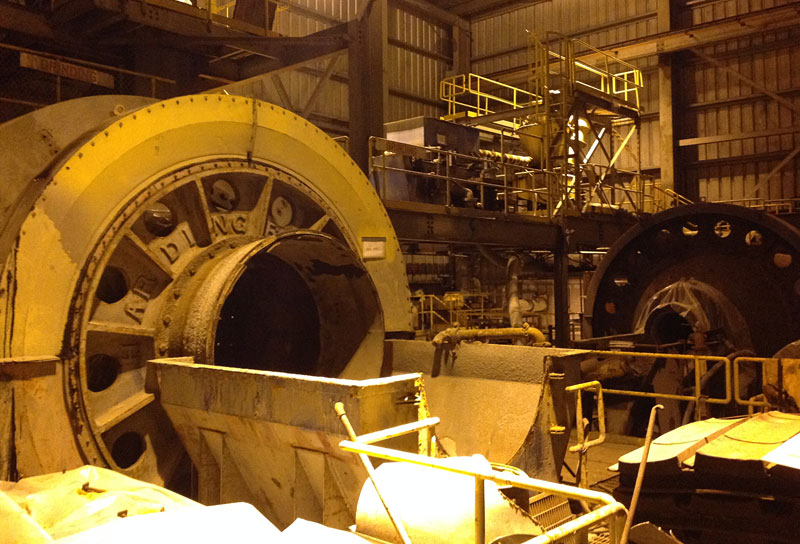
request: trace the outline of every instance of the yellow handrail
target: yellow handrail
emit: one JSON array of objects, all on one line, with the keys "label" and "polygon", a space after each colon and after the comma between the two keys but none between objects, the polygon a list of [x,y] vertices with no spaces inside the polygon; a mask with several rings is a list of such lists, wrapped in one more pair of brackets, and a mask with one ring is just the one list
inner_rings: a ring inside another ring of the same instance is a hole
[{"label": "yellow handrail", "polygon": [[[557,32],[548,32],[543,41],[534,35],[530,37],[532,47],[536,50],[543,50],[543,54],[535,55],[537,60],[531,68],[548,68],[543,72],[548,75],[559,75],[565,79],[570,88],[574,88],[578,85],[590,88],[612,97],[620,97],[638,112],[640,108],[639,92],[643,87],[643,77],[641,71],[635,66],[616,57],[611,53],[597,49],[585,41],[568,37]],[[579,57],[587,57],[583,52],[579,55],[575,52],[579,47],[600,58],[599,65],[590,64]],[[550,49],[551,37],[555,37],[562,54]],[[550,59],[555,60],[558,66],[555,73],[551,73],[549,67]],[[611,70],[610,65],[618,65],[622,71]],[[538,66],[543,63],[548,66]],[[594,83],[593,78],[599,80]]]},{"label": "yellow handrail", "polygon": [[[676,359],[694,362],[693,370],[695,386],[693,395],[686,395],[656,392],[612,389],[603,388],[603,393],[607,395],[616,395],[636,397],[690,401],[694,402],[696,416],[699,421],[703,404],[710,404],[729,405],[734,398],[732,387],[733,380],[732,361],[726,357],[705,355],[665,353],[639,352],[592,350],[591,355],[626,357],[653,358],[661,358]],[[719,362],[724,365],[725,387],[725,397],[709,397],[702,394],[702,376],[706,373],[704,369],[706,362]]]},{"label": "yellow handrail", "polygon": [[[494,113],[499,109],[510,110],[526,107],[538,101],[540,97],[522,89],[472,73],[452,75],[441,80],[439,89],[440,99],[447,104],[448,116],[457,116],[462,114],[479,116]],[[497,94],[497,89],[511,95],[509,99]],[[474,103],[469,102],[470,96]]]},{"label": "yellow handrail", "polygon": [[[591,350],[591,355],[626,357],[655,358],[668,358],[694,362],[694,394],[688,395],[602,388],[603,394],[660,399],[667,399],[694,402],[697,419],[701,414],[701,403],[723,405],[729,405],[733,403],[751,408],[755,407],[766,409],[772,406],[769,402],[760,399],[762,395],[747,399],[741,398],[740,387],[741,382],[740,377],[742,363],[756,363],[761,365],[772,364],[776,365],[776,373],[781,376],[784,363],[788,361],[798,361],[798,359],[788,358],[740,357],[732,359],[725,357],[705,355],[616,351],[609,351]],[[703,376],[713,371],[704,369],[706,362],[717,362],[723,364],[725,384],[724,397],[710,397],[703,394]],[[768,383],[767,373],[762,370],[762,387]],[[786,391],[778,390],[782,395]]]},{"label": "yellow handrail", "polygon": [[476,495],[475,500],[476,513],[475,518],[475,542],[485,542],[485,512],[484,481],[491,481],[501,486],[510,486],[550,494],[569,499],[583,501],[599,507],[574,519],[547,531],[541,535],[531,538],[525,544],[540,544],[556,542],[602,522],[608,522],[610,542],[615,544],[620,541],[622,525],[625,518],[626,508],[606,493],[532,478],[519,474],[491,469],[481,470],[474,470],[447,462],[446,460],[362,443],[356,440],[342,440],[338,446],[345,451],[396,462],[404,462],[441,470],[474,478]]}]

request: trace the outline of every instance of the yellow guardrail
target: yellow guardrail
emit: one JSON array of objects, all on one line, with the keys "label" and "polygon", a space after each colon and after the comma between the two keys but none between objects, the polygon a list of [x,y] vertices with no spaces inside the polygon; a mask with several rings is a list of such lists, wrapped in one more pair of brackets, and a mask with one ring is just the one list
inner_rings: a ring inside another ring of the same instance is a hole
[{"label": "yellow guardrail", "polygon": [[511,110],[526,107],[540,101],[538,96],[522,89],[472,73],[454,75],[441,80],[439,87],[440,99],[446,103],[448,111],[447,118],[453,118],[462,115],[480,116],[495,113],[500,110]]},{"label": "yellow guardrail", "polygon": [[773,364],[777,382],[775,386],[778,394],[784,394],[783,386],[784,364],[790,362],[800,365],[800,359],[790,358],[771,358],[749,357],[739,357],[733,360],[733,378],[734,376],[733,390],[735,402],[740,405],[751,407],[770,408],[771,404],[764,398],[763,394],[749,399],[743,399],[740,395],[740,388],[741,382],[740,377],[741,363],[754,363],[761,365],[761,375],[762,389],[769,384],[767,369],[767,365]]},{"label": "yellow guardrail", "polygon": [[532,491],[554,495],[561,498],[582,501],[597,508],[526,541],[525,544],[542,544],[558,542],[584,531],[590,527],[606,523],[609,530],[609,543],[616,544],[620,542],[626,515],[625,507],[608,494],[558,483],[534,479],[516,471],[497,470],[493,467],[485,470],[475,470],[449,463],[444,459],[392,449],[371,444],[377,441],[427,429],[432,429],[439,421],[437,417],[380,431],[369,435],[357,436],[348,420],[341,403],[337,403],[335,410],[347,429],[350,439],[339,442],[340,449],[360,455],[380,499],[402,541],[410,541],[402,521],[391,511],[391,504],[386,502],[374,478],[374,470],[367,456],[395,462],[404,462],[441,470],[474,478],[475,483],[474,540],[475,544],[486,544],[485,492],[484,481],[490,481],[500,486],[511,486]]},{"label": "yellow guardrail", "polygon": [[[452,292],[442,297],[432,294],[412,294],[412,303],[417,309],[419,320],[416,328],[417,332],[431,333],[436,330],[436,325],[444,325],[448,327],[469,327],[472,322],[483,319],[502,319],[506,314],[502,309],[490,308],[486,307],[487,292]],[[458,306],[461,302],[452,300],[448,295],[461,297],[462,302],[468,299],[479,299],[480,306],[476,308],[467,308]]]},{"label": "yellow guardrail", "polygon": [[669,188],[663,188],[654,182],[652,182],[652,188],[650,192],[653,198],[653,210],[644,210],[653,213],[681,205],[690,205],[694,202]]},{"label": "yellow guardrail", "polygon": [[[602,394],[646,398],[675,400],[693,402],[696,418],[700,418],[703,404],[728,405],[732,403],[751,408],[769,409],[774,407],[762,394],[749,398],[742,398],[741,393],[742,382],[741,375],[743,363],[760,364],[762,387],[769,384],[769,376],[766,371],[766,365],[773,364],[778,383],[774,385],[778,394],[785,395],[782,380],[784,365],[790,362],[800,364],[800,359],[786,358],[738,357],[731,359],[727,357],[703,355],[643,352],[591,350],[591,355],[654,359],[676,359],[694,363],[692,370],[694,377],[694,391],[692,395],[603,388]],[[704,394],[703,390],[708,384],[708,379],[720,369],[708,368],[707,363],[722,364],[720,368],[724,370],[724,396],[715,397]]]},{"label": "yellow guardrail", "polygon": [[[700,419],[703,405],[708,404],[726,405],[731,403],[734,398],[732,387],[733,381],[732,361],[726,357],[706,355],[642,352],[608,351],[592,350],[591,355],[655,359],[660,358],[683,360],[694,363],[692,370],[694,377],[694,391],[693,395],[602,388],[605,395],[617,395],[634,397],[688,401],[694,403],[696,419]],[[707,367],[708,362],[714,362],[723,364],[725,380],[725,397],[712,397],[703,394],[703,376],[710,372]]]},{"label": "yellow guardrail", "polygon": [[[577,444],[569,448],[569,452],[578,453],[581,470],[580,487],[588,489],[589,485],[588,450],[605,442],[606,434],[605,413],[603,395],[604,389],[599,381],[591,381],[566,387],[564,391],[575,393],[576,399],[576,422]],[[585,433],[586,423],[583,418],[583,408],[581,391],[592,390],[596,394],[597,404],[599,436],[590,441]]]},{"label": "yellow guardrail", "polygon": [[[561,78],[565,84],[562,92],[576,90],[582,87],[594,90],[611,98],[620,98],[630,107],[640,111],[640,92],[643,88],[643,76],[641,70],[632,64],[621,60],[610,53],[598,49],[583,40],[568,37],[556,32],[547,32],[543,39],[530,35],[531,48],[535,51],[532,56],[536,60],[531,69],[540,71],[537,77]],[[590,63],[586,59],[591,56],[597,59]],[[554,60],[556,65],[552,69],[550,65]]]}]

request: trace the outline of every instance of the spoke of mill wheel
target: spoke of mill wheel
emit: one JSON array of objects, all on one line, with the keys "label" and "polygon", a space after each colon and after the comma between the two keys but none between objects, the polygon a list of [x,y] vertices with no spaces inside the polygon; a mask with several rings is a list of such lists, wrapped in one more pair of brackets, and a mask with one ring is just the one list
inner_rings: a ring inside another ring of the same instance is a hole
[{"label": "spoke of mill wheel", "polygon": [[252,211],[253,218],[250,222],[251,227],[247,230],[253,229],[251,233],[260,236],[264,235],[268,220],[271,197],[274,184],[274,177],[270,176],[264,184],[260,193],[256,204]]},{"label": "spoke of mill wheel", "polygon": [[141,259],[146,260],[145,266],[149,265],[157,269],[164,277],[167,282],[173,281],[174,277],[170,268],[164,258],[160,257],[135,234],[129,230],[125,235],[120,245],[127,244],[134,249],[133,253],[138,255]]},{"label": "spoke of mill wheel", "polygon": [[102,433],[117,425],[151,404],[156,399],[153,394],[142,391],[124,398],[94,418],[95,428],[96,432]]},{"label": "spoke of mill wheel", "polygon": [[209,243],[215,240],[216,236],[213,228],[211,211],[201,179],[196,179],[192,185],[193,190],[191,191],[195,206],[189,207],[198,212],[198,216],[194,217],[195,221],[190,222],[193,233],[199,245],[206,245],[201,242],[207,239]]},{"label": "spoke of mill wheel", "polygon": [[309,230],[318,231],[322,231],[326,227],[329,222],[331,218],[326,214],[325,214],[312,224],[309,228]]},{"label": "spoke of mill wheel", "polygon": [[155,330],[151,327],[136,326],[128,324],[117,323],[95,320],[91,320],[87,326],[87,331],[94,332],[105,333],[122,334],[130,336],[138,336],[150,338],[152,339],[155,334]]}]

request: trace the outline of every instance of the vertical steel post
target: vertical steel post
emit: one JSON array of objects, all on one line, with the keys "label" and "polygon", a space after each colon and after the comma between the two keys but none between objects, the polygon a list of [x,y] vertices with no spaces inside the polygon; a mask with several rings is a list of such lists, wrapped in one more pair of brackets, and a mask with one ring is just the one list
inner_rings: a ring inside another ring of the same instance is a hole
[{"label": "vertical steel post", "polygon": [[[376,494],[384,508],[387,514],[403,544],[412,544],[405,528],[400,520],[394,516],[379,489],[375,476],[375,470],[368,456],[363,453],[357,453],[358,456],[367,473],[369,479],[373,484]],[[340,419],[351,441],[358,442],[358,437],[345,412],[343,403],[337,402],[334,407],[335,412]]]},{"label": "vertical steel post", "polygon": [[384,72],[388,69],[388,13],[387,0],[376,0],[365,3],[359,18],[349,22],[350,43],[348,47],[348,80],[349,126],[351,143],[349,151],[355,163],[366,173],[368,168],[367,154],[369,136],[384,137],[384,112],[388,99],[388,82]]},{"label": "vertical steel post", "polygon": [[554,264],[554,300],[555,322],[555,345],[558,347],[568,347],[570,342],[569,325],[569,298],[568,251],[566,237],[563,225],[559,230],[557,249],[553,252]]},{"label": "vertical steel post", "polygon": [[620,540],[620,544],[627,544],[629,533],[632,525],[642,486],[652,438],[656,415],[656,412],[664,408],[662,404],[656,404],[651,410],[642,456],[636,479],[628,514],[623,532]]},{"label": "vertical steel post", "polygon": [[482,478],[476,477],[475,482],[475,544],[485,544],[485,482]]}]

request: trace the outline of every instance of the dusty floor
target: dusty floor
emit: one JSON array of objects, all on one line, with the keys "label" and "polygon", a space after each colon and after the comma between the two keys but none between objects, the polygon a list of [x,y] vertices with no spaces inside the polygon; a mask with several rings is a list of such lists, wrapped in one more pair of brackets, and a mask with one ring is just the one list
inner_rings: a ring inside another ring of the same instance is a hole
[{"label": "dusty floor", "polygon": [[[643,445],[643,439],[619,435],[608,434],[604,443],[590,448],[588,452],[589,481],[592,488],[610,492],[616,485],[616,472],[609,471],[608,467],[615,464],[619,457]],[[579,465],[579,455],[568,451],[565,458],[565,466],[561,473],[564,483],[575,483],[575,476],[569,472],[577,473]],[[577,444],[577,436],[573,430],[570,440],[570,447]],[[590,432],[589,439],[597,438],[597,431]]]}]

